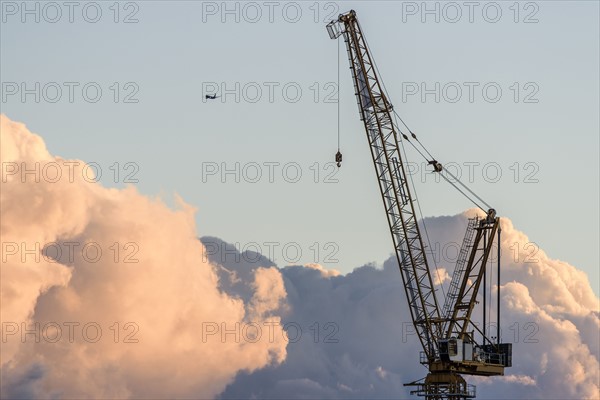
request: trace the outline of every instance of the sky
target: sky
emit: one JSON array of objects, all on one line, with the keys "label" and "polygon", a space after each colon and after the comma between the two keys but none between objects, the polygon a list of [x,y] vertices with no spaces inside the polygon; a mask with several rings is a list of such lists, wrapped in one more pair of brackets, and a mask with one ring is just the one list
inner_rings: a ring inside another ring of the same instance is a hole
[{"label": "sky", "polygon": [[[135,321],[146,340],[129,353],[121,347],[102,346],[107,358],[70,383],[59,380],[47,362],[57,355],[48,341],[37,347],[3,342],[3,393],[25,398],[34,394],[120,397],[153,396],[159,389],[182,396],[249,396],[259,386],[267,398],[293,392],[334,397],[388,396],[402,391],[406,377],[419,379],[392,362],[360,355],[369,346],[350,343],[348,359],[330,345],[323,361],[323,377],[311,377],[302,358],[304,348],[272,340],[251,348],[229,341],[216,353],[194,348],[193,332],[204,331],[207,321],[301,321],[307,332],[313,303],[298,307],[311,296],[304,285],[317,285],[315,299],[340,300],[339,309],[325,310],[320,323],[333,321],[348,332],[360,332],[361,320],[349,314],[355,289],[367,315],[378,299],[405,304],[398,285],[387,288],[385,271],[393,270],[392,246],[356,103],[344,47],[328,38],[324,23],[347,9],[355,9],[395,109],[438,160],[458,174],[508,222],[503,257],[510,273],[506,277],[507,324],[535,322],[543,332],[542,343],[568,339],[572,350],[590,355],[575,359],[549,352],[545,362],[535,358],[535,346],[511,379],[530,389],[532,398],[560,390],[543,384],[564,373],[544,365],[573,362],[573,384],[560,394],[576,399],[593,392],[598,370],[597,350],[599,274],[598,226],[599,180],[599,11],[598,2],[477,2],[472,10],[461,2],[313,2],[77,2],[72,9],[60,3],[1,1],[0,64],[3,161],[82,160],[92,167],[75,169],[75,185],[14,185],[28,176],[19,171],[3,184],[3,241],[33,240],[37,243],[96,240],[117,260],[141,258],[146,274],[107,266],[96,271],[80,259],[49,262],[46,269],[3,267],[3,322],[95,318],[107,333],[113,321]],[[465,213],[473,205],[427,171],[417,153],[406,149],[436,264],[450,272]],[[163,363],[183,371],[147,387],[136,384],[154,377],[152,370],[135,369],[136,362]],[[192,382],[184,368],[204,371],[194,357],[205,356],[212,380]],[[177,364],[168,363],[169,352],[150,355],[148,349],[171,340]],[[391,376],[397,373],[379,392],[366,392],[373,380]],[[132,362],[111,375],[108,366],[130,353]],[[244,271],[245,249],[265,256]],[[340,169],[333,165],[339,131],[344,160]],[[84,361],[77,345],[60,362]],[[366,368],[363,381],[352,387],[356,365]],[[393,346],[393,334],[370,340]],[[331,366],[344,366],[347,376],[332,375]],[[380,309],[373,324],[384,323],[387,313]],[[219,365],[219,356],[238,360],[226,366]],[[114,392],[107,391],[107,381],[116,382]],[[180,327],[175,338],[167,326]],[[188,321],[201,314],[200,325]],[[398,319],[390,330],[403,329]],[[79,345],[98,351],[85,340]],[[135,299],[148,303],[140,310]]]},{"label": "sky", "polygon": [[[312,261],[350,272],[355,261],[382,263],[391,252],[391,243],[383,215],[343,45],[340,54],[340,116],[337,109],[338,47],[327,35],[323,22],[346,10],[355,8],[395,109],[435,157],[458,173],[482,198],[531,236],[533,248],[544,247],[552,257],[573,263],[588,273],[597,294],[599,290],[598,212],[599,82],[598,2],[577,2],[479,3],[471,8],[434,2],[423,8],[420,2],[371,2],[368,8],[363,3],[305,2],[248,3],[146,1],[120,4],[118,10],[110,2],[57,8],[30,4],[30,15],[19,3],[3,2],[2,49],[3,114],[25,123],[34,132],[42,132],[52,153],[97,163],[103,184],[119,188],[131,183],[148,196],[177,193],[198,208],[199,234],[222,237],[244,249],[258,245],[265,252],[271,251],[279,264]],[[412,163],[417,195],[425,216],[453,215],[473,205],[426,169],[420,156],[409,148],[407,161]],[[339,170],[332,165],[337,148],[338,119],[344,163]],[[207,102],[205,94],[221,93],[221,98]],[[359,246],[368,239],[368,250]]]}]

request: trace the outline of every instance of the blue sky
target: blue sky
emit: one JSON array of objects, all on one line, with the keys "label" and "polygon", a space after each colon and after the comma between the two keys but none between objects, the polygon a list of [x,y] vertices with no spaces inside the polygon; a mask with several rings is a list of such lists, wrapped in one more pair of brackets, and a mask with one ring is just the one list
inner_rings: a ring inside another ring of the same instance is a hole
[{"label": "blue sky", "polygon": [[[356,10],[395,109],[441,162],[457,167],[464,177],[473,172],[472,188],[525,233],[533,245],[589,273],[593,289],[599,294],[598,210],[599,198],[599,35],[597,2],[478,2],[472,13],[461,3],[427,3],[433,13],[425,13],[421,2],[274,2],[271,9],[263,3],[142,1],[78,3],[69,22],[69,9],[59,4],[60,14],[38,2],[25,3],[40,15],[22,13],[22,2],[2,2],[1,54],[2,112],[43,136],[52,154],[98,163],[104,185],[123,187],[128,176],[141,193],[171,198],[175,192],[197,209],[198,236],[211,235],[272,256],[278,264],[316,262],[345,272],[368,262],[384,262],[392,248],[349,73],[345,50],[340,53],[340,132],[344,163],[339,171],[330,164],[337,149],[337,43],[328,38],[323,21],[351,8]],[[472,206],[464,198],[423,170],[419,155],[407,149],[408,160],[415,162],[415,183],[424,216],[454,215]],[[203,98],[215,87],[223,97],[208,102]],[[35,92],[21,97],[22,84]],[[103,95],[93,103],[97,87]],[[240,172],[221,175],[223,168]],[[448,244],[440,243],[440,253]]]}]

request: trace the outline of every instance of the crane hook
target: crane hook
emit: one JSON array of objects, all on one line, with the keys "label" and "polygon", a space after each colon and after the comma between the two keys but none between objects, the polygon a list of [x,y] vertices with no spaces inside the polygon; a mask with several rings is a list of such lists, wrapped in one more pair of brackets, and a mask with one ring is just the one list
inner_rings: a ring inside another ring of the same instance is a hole
[{"label": "crane hook", "polygon": [[338,151],[335,156],[335,160],[338,168],[341,167],[342,157],[342,153],[341,153],[338,148]]}]

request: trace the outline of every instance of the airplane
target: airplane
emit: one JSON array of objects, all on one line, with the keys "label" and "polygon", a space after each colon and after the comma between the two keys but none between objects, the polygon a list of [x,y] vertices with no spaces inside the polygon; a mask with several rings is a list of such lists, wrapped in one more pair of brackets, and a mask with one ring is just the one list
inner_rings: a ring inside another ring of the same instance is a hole
[{"label": "airplane", "polygon": [[209,99],[215,99],[219,97],[221,97],[216,95],[217,94],[209,95],[208,94],[204,96],[206,97],[204,98]]}]

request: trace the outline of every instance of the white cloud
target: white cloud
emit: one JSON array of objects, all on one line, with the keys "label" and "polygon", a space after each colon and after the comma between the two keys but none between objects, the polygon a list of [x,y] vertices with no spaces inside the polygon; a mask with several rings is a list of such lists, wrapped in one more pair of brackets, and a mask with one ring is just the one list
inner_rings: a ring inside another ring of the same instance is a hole
[{"label": "white cloud", "polygon": [[[427,371],[418,364],[420,345],[412,327],[397,263],[393,256],[380,268],[364,265],[344,275],[316,264],[278,268],[264,257],[223,258],[213,250],[227,247],[217,238],[203,238],[204,245],[198,241],[192,208],[180,200],[178,210],[169,209],[161,200],[140,195],[132,186],[122,190],[104,188],[100,184],[87,182],[78,174],[71,183],[68,168],[61,168],[64,178],[57,182],[22,180],[23,176],[5,169],[38,162],[70,162],[48,154],[42,139],[2,115],[1,121],[3,181],[0,202],[3,259],[1,273],[2,328],[1,391],[2,397],[113,398],[221,397],[226,398],[407,398],[410,390],[402,384],[423,377]],[[478,385],[478,398],[597,398],[599,393],[600,303],[591,288],[586,274],[568,263],[551,258],[506,218],[502,218],[502,339],[513,343],[513,365],[504,377],[466,379]],[[440,277],[433,273],[437,284],[447,286],[454,267],[453,251],[461,244],[468,217],[477,212],[470,209],[463,214],[425,219]],[[99,261],[91,263],[81,251],[52,257],[52,247],[45,247],[45,257],[23,256],[22,245],[55,243],[65,250],[69,242],[96,243],[104,252]],[[102,328],[102,336],[95,344],[83,337],[82,328],[88,322]],[[38,322],[44,334],[38,344],[32,335],[21,337],[22,329]],[[123,248],[128,242],[137,245],[135,264],[122,262],[132,249]],[[54,324],[62,327],[62,339],[52,344]],[[76,322],[74,341],[69,341],[68,323]],[[278,322],[282,322],[294,340],[287,342]],[[496,288],[490,290],[490,307],[495,308]],[[123,343],[131,333],[138,343]],[[120,254],[115,260],[114,243],[118,243]],[[263,327],[263,335],[256,335],[257,325]]]},{"label": "white cloud", "polygon": [[451,276],[447,272],[446,268],[440,267],[442,268],[438,268],[432,272],[432,277],[434,285],[439,286],[451,280]]},{"label": "white cloud", "polygon": [[[311,380],[311,386],[296,385],[294,390],[308,397],[314,394],[318,383],[321,396],[332,398],[409,398],[409,389],[402,384],[425,376],[427,371],[418,364],[420,345],[412,327],[396,259],[392,256],[381,269],[365,265],[345,275],[327,277],[309,265],[282,268],[291,311],[282,321],[296,321],[309,330],[306,340],[289,344],[287,361],[278,368],[238,377],[221,396],[225,398],[252,397],[275,398],[283,396],[281,382]],[[565,262],[552,259],[525,235],[516,229],[508,218],[502,218],[502,341],[513,343],[513,366],[506,370],[506,376],[490,378],[467,377],[468,382],[478,385],[477,397],[483,399],[526,399],[537,398],[598,399],[599,361],[598,347],[600,327],[598,298],[593,293],[586,274]],[[460,247],[468,217],[476,215],[476,209],[455,216],[427,218],[426,223],[435,253],[441,279],[446,287],[454,267],[455,253],[442,250]],[[322,334],[316,342],[310,329],[317,322],[322,333],[326,322],[334,323],[336,342],[325,342]],[[491,308],[495,309],[496,288],[491,291]],[[232,263],[225,267],[235,271],[237,266]]]},{"label": "white cloud", "polygon": [[325,268],[321,265],[317,263],[308,263],[304,265],[307,269],[308,268],[314,269],[320,271],[323,277],[328,277],[339,276],[340,274],[341,273],[337,270],[333,269],[327,269]]},{"label": "white cloud", "polygon": [[[177,210],[170,209],[159,199],[142,196],[132,186],[122,190],[104,188],[98,183],[88,182],[77,172],[71,180],[64,160],[50,155],[40,137],[29,132],[26,127],[1,116],[3,182],[1,195],[3,260],[1,272],[2,316],[2,397],[71,398],[205,398],[217,395],[241,371],[251,371],[282,362],[285,358],[287,345],[281,332],[272,341],[263,339],[255,343],[222,339],[222,329],[236,330],[236,324],[273,322],[275,331],[280,332],[278,308],[286,296],[281,275],[276,268],[263,268],[248,277],[253,299],[249,302],[226,294],[218,288],[219,279],[214,267],[202,259],[205,251],[197,237],[192,208],[181,201]],[[50,161],[61,167],[62,179],[56,180],[48,168],[37,182],[34,175],[24,176],[7,168],[44,168]],[[88,242],[103,252],[95,263],[80,249]],[[24,246],[31,250],[37,244],[46,251],[44,257],[29,254],[23,260]],[[23,328],[35,328],[38,323],[37,333],[22,337]],[[67,252],[70,241],[79,243],[73,252]],[[202,336],[215,326],[219,331],[215,334]],[[14,243],[18,251],[6,251]],[[59,245],[63,252],[61,256],[55,251]]]}]

